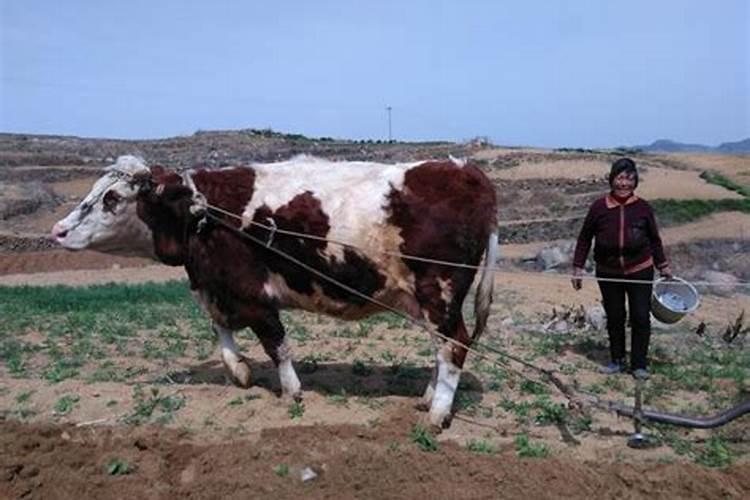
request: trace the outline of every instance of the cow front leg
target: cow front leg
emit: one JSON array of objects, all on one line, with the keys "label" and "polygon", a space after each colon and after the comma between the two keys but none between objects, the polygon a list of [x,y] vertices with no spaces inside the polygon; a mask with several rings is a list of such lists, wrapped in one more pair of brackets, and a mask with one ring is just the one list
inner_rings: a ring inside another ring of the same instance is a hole
[{"label": "cow front leg", "polygon": [[301,402],[302,396],[301,384],[293,365],[293,355],[285,336],[285,330],[276,311],[271,311],[253,320],[250,325],[260,340],[264,350],[277,367],[283,398]]},{"label": "cow front leg", "polygon": [[245,388],[249,388],[252,384],[252,379],[250,366],[248,361],[239,351],[233,337],[234,331],[220,326],[213,323],[212,328],[218,339],[221,351],[221,358],[229,377],[235,385]]}]

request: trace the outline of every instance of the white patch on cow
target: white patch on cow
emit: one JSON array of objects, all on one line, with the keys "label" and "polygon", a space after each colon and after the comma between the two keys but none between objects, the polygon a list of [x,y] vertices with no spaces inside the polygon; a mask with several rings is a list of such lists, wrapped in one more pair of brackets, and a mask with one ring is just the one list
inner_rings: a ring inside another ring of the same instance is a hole
[{"label": "white patch on cow", "polygon": [[437,280],[439,287],[441,291],[441,298],[447,305],[451,303],[453,295],[452,292],[452,284],[450,280],[445,280],[439,277]]},{"label": "white patch on cow", "polygon": [[[52,230],[52,238],[66,249],[73,250],[86,249],[122,255],[139,256],[155,259],[152,234],[145,223],[138,218],[136,212],[136,197],[139,189],[132,181],[134,175],[148,173],[148,168],[141,159],[131,156],[121,156],[114,165],[107,167],[107,173],[96,182],[87,196],[70,214],[55,224]],[[105,210],[103,201],[110,190],[116,193],[120,200],[111,210]]]},{"label": "white patch on cow", "polygon": [[[266,297],[292,307],[298,308],[313,312],[331,315],[343,319],[352,320],[364,318],[383,309],[377,305],[368,301],[361,305],[354,304],[350,302],[337,300],[326,295],[318,283],[312,283],[313,292],[309,294],[302,294],[290,288],[283,276],[276,273],[269,272],[269,277],[263,285],[263,290]],[[405,295],[402,290],[392,289],[384,289],[377,292],[373,298],[378,301],[390,305],[403,305],[413,311],[415,306],[405,300]]]},{"label": "white patch on cow", "polygon": [[436,359],[437,363],[437,378],[429,416],[431,424],[441,428],[447,421],[450,415],[453,402],[460,378],[461,370],[452,361],[452,350],[450,345],[446,343],[437,353]]},{"label": "white patch on cow", "polygon": [[290,347],[285,339],[282,344],[278,347],[277,353],[279,358],[278,372],[283,395],[295,399],[301,398],[301,383],[293,367],[292,361],[293,359]]},{"label": "white patch on cow", "polygon": [[[403,189],[405,172],[420,162],[389,165],[366,162],[333,162],[308,156],[299,156],[285,162],[253,165],[256,175],[255,193],[243,212],[244,226],[248,225],[256,210],[264,205],[274,211],[287,204],[296,196],[309,192],[320,201],[323,212],[327,215],[330,228],[327,237],[331,241],[320,254],[331,263],[343,261],[345,246],[333,242],[341,242],[356,245],[357,253],[371,261],[386,279],[384,288],[376,299],[389,303],[396,303],[396,291],[414,294],[414,277],[401,258],[395,254],[403,243],[400,229],[387,222],[388,214],[385,209],[389,202],[387,197],[391,191]],[[323,305],[325,312],[339,314],[346,309],[345,317],[362,317],[358,310],[372,310],[328,299],[320,292],[310,297],[297,294],[290,290],[283,278],[272,275],[264,287],[265,295],[278,299],[291,299],[298,307],[319,311],[318,306]]]},{"label": "white patch on cow", "polygon": [[[399,245],[391,246],[392,241],[383,241],[382,235],[391,227],[386,220],[388,214],[383,209],[388,203],[387,195],[394,189],[399,190],[403,188],[405,171],[419,163],[387,165],[368,162],[333,162],[303,155],[281,163],[253,165],[256,175],[256,188],[252,199],[242,215],[249,221],[257,209],[265,204],[273,211],[287,204],[296,196],[309,192],[320,201],[322,210],[328,215],[330,228],[328,239],[355,244],[372,260],[381,261],[383,249],[391,251]],[[342,259],[344,247],[340,245],[328,244],[323,257]]]}]

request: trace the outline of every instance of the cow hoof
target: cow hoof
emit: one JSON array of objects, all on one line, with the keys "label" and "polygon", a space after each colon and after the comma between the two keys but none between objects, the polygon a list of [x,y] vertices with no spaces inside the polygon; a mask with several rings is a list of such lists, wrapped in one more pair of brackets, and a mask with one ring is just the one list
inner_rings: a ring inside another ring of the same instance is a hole
[{"label": "cow hoof", "polygon": [[444,429],[446,429],[450,427],[452,419],[452,414],[448,413],[447,415],[442,415],[436,416],[432,414],[428,415],[427,423],[436,433],[440,433]]},{"label": "cow hoof", "polygon": [[252,387],[252,376],[249,364],[246,359],[243,359],[234,365],[234,369],[228,369],[230,378],[235,385],[246,389]]},{"label": "cow hoof", "polygon": [[431,435],[436,436],[440,434],[443,430],[443,425],[435,425],[429,417],[422,419],[422,424],[424,427]]},{"label": "cow hoof", "polygon": [[298,403],[302,402],[303,398],[303,394],[301,390],[297,392],[293,393],[282,393],[282,400],[289,403]]},{"label": "cow hoof", "polygon": [[414,408],[418,411],[422,412],[426,412],[430,410],[431,404],[431,402],[423,401],[425,400],[420,400],[420,401],[414,404]]}]

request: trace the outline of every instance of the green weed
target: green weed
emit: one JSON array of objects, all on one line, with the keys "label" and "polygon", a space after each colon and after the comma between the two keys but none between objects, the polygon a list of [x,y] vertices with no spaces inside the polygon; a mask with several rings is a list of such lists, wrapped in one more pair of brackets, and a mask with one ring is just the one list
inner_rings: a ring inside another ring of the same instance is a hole
[{"label": "green weed", "polygon": [[420,424],[416,424],[412,429],[410,436],[411,441],[417,445],[422,451],[432,452],[437,451],[438,447],[437,441],[433,434],[429,432],[429,430]]},{"label": "green weed", "polygon": [[514,442],[517,455],[521,457],[534,458],[543,458],[549,456],[549,448],[543,443],[533,443],[530,441],[527,433],[521,433],[516,436]]},{"label": "green weed", "polygon": [[108,475],[126,475],[135,472],[136,468],[135,466],[130,464],[125,459],[115,458],[108,462],[105,466],[105,470]]},{"label": "green weed", "polygon": [[490,442],[482,440],[472,440],[467,441],[466,445],[466,449],[474,453],[483,454],[493,454],[497,453],[497,449],[495,445]]},{"label": "green weed", "polygon": [[63,396],[54,403],[53,409],[55,414],[59,416],[64,416],[71,412],[76,405],[80,401],[80,397],[76,394],[72,394]]}]

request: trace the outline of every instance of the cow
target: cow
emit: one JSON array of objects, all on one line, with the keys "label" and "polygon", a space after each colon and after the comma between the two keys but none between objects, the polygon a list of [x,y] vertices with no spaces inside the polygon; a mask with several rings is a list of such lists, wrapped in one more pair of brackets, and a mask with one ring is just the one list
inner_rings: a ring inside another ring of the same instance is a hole
[{"label": "cow", "polygon": [[[467,351],[485,329],[492,298],[493,269],[498,253],[495,188],[480,168],[454,159],[395,164],[330,161],[304,155],[281,162],[179,172],[146,163],[135,156],[122,156],[109,168],[75,209],[52,227],[52,238],[68,250],[89,249],[113,254],[145,256],[171,266],[185,266],[193,295],[212,320],[212,328],[220,344],[223,364],[233,382],[243,388],[251,385],[250,365],[234,342],[234,332],[250,326],[278,371],[283,398],[301,399],[301,384],[292,364],[292,355],[278,311],[294,308],[355,320],[385,310],[399,310],[436,331],[436,365],[418,408],[429,411],[428,422],[438,430],[450,424],[452,405]],[[476,321],[472,334],[467,331],[461,309],[483,257],[485,261],[475,296]]]}]

